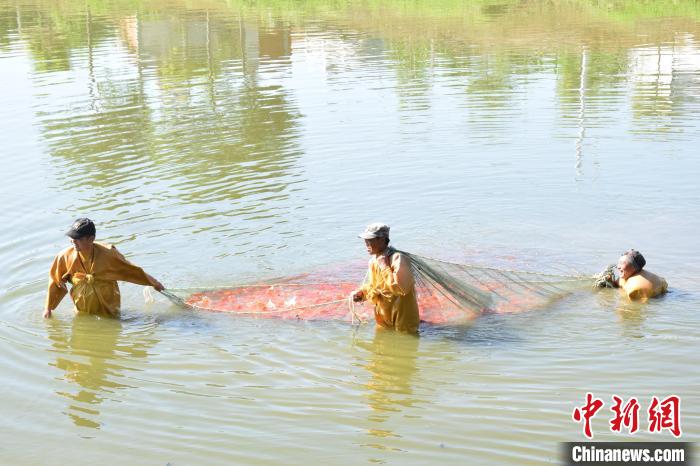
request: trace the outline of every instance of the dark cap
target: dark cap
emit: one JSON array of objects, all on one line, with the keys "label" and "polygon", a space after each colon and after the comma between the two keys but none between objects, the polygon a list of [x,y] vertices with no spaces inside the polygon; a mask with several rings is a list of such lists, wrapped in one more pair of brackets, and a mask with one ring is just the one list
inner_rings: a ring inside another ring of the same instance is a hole
[{"label": "dark cap", "polygon": [[67,236],[73,239],[79,239],[84,237],[95,236],[96,232],[96,229],[93,221],[87,218],[79,218],[74,222],[70,228],[66,233]]}]

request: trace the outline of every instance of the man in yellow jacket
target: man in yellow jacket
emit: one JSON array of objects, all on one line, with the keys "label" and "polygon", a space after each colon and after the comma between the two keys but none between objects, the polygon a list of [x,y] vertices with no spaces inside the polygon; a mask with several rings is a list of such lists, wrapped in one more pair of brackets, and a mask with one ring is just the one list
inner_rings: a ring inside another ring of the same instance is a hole
[{"label": "man in yellow jacket", "polygon": [[368,275],[362,287],[353,293],[353,300],[358,301],[369,300],[375,307],[375,319],[378,326],[413,334],[417,333],[419,324],[419,313],[415,290],[415,282],[409,259],[389,245],[389,236],[390,228],[387,224],[374,223],[369,225],[359,237],[365,240],[365,244],[370,255]]},{"label": "man in yellow jacket", "polygon": [[120,307],[120,293],[117,280],[125,281],[145,286],[149,285],[161,292],[164,288],[162,284],[139,267],[131,263],[112,245],[95,242],[96,230],[94,223],[88,218],[77,219],[66,234],[71,240],[72,245],[58,254],[54,260],[50,270],[47,296],[43,317],[48,318],[68,292],[67,283],[71,284],[70,292],[76,311],[115,317],[119,315]]},{"label": "man in yellow jacket", "polygon": [[623,290],[630,300],[635,300],[644,301],[661,295],[667,292],[668,285],[665,279],[655,274],[643,269],[646,264],[646,260],[640,252],[632,249],[623,254],[618,261],[617,267],[619,274],[619,279],[612,282],[615,286],[619,287]]}]

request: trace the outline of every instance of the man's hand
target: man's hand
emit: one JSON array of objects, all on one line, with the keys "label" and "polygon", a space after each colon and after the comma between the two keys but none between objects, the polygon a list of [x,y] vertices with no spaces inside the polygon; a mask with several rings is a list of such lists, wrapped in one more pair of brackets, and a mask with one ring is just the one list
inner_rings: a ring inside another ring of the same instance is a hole
[{"label": "man's hand", "polygon": [[47,308],[43,313],[43,317],[46,318],[51,318],[52,316],[52,310]]},{"label": "man's hand", "polygon": [[147,277],[151,283],[151,286],[157,291],[163,291],[165,288],[159,281],[149,274],[145,273]]},{"label": "man's hand", "polygon": [[353,301],[356,302],[360,302],[365,300],[365,295],[364,290],[360,289],[353,292]]}]

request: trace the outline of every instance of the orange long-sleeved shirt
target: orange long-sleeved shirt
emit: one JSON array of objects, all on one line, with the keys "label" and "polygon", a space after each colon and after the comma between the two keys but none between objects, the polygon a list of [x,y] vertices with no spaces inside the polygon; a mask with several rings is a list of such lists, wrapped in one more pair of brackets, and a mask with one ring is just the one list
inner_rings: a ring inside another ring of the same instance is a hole
[{"label": "orange long-sleeved shirt", "polygon": [[626,280],[620,278],[619,285],[627,295],[630,300],[638,300],[645,301],[650,298],[654,298],[667,292],[668,285],[665,279],[646,270],[642,270]]},{"label": "orange long-sleeved shirt", "polygon": [[141,285],[155,285],[150,277],[139,267],[130,262],[112,245],[94,242],[94,254],[92,258],[79,257],[78,252],[72,246],[59,253],[54,260],[50,270],[46,304],[47,309],[55,309],[68,292],[66,284],[71,283],[70,294],[78,311],[93,314],[104,314],[112,316],[118,316],[120,308],[120,293],[117,280],[125,281]]},{"label": "orange long-sleeved shirt", "polygon": [[400,253],[391,251],[390,266],[382,269],[374,256],[370,260],[368,266],[369,270],[367,278],[362,288],[365,298],[375,305],[375,321],[382,327],[390,328],[409,333],[416,333],[420,322],[418,306],[415,291],[415,281],[410,266],[409,259]]}]

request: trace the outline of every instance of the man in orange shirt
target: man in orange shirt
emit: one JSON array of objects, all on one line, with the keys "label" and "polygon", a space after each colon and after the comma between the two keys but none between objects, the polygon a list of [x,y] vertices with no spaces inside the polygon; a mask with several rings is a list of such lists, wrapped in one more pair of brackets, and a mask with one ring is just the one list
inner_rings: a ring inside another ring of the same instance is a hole
[{"label": "man in orange shirt", "polygon": [[646,264],[646,260],[640,252],[633,249],[624,253],[619,259],[617,266],[619,274],[619,281],[613,281],[614,285],[620,287],[631,300],[638,300],[645,301],[650,298],[653,298],[666,293],[668,286],[665,279],[655,274],[643,269]]},{"label": "man in orange shirt", "polygon": [[71,283],[70,294],[77,312],[118,317],[120,309],[120,293],[117,281],[120,280],[146,286],[152,286],[159,291],[165,290],[163,285],[139,267],[131,263],[112,245],[95,242],[96,230],[94,223],[88,218],[77,219],[66,234],[71,240],[72,245],[57,255],[50,269],[47,297],[43,317],[50,318],[53,311],[69,291],[66,284]]},{"label": "man in orange shirt", "polygon": [[387,224],[375,223],[370,225],[358,236],[364,239],[368,253],[372,256],[369,261],[367,279],[361,288],[353,293],[353,301],[363,301],[368,300],[375,305],[375,319],[378,326],[384,328],[389,328],[408,333],[417,333],[420,320],[415,290],[415,281],[408,257],[389,246],[389,234],[390,228]]}]

